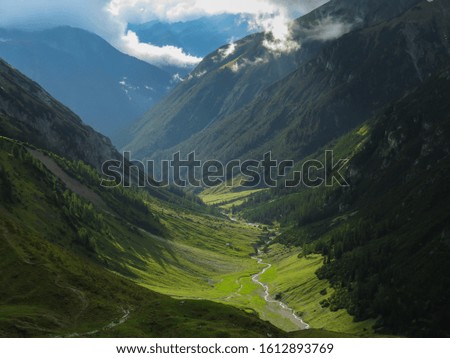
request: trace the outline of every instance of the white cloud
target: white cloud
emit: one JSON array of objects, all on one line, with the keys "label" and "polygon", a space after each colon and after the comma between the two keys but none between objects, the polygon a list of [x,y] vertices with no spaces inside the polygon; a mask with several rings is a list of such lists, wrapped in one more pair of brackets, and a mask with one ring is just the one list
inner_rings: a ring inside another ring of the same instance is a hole
[{"label": "white cloud", "polygon": [[231,42],[226,48],[221,49],[218,51],[222,59],[224,59],[228,57],[234,53],[236,49],[236,44],[235,42]]},{"label": "white cloud", "polygon": [[295,41],[292,36],[292,30],[291,25],[292,19],[302,14],[307,13],[329,1],[327,0],[305,0],[301,1],[295,0],[287,0],[281,1],[269,0],[270,4],[278,4],[271,12],[256,13],[250,25],[257,29],[266,33],[266,37],[263,44],[266,48],[276,54],[279,53],[288,53],[297,50],[301,47],[301,44]]},{"label": "white cloud", "polygon": [[311,28],[304,30],[305,33],[310,39],[324,41],[333,40],[338,38],[351,31],[354,25],[353,24],[330,17],[327,17],[322,19],[316,24]]},{"label": "white cloud", "polygon": [[247,67],[263,64],[268,62],[269,60],[267,57],[265,58],[258,57],[252,60],[250,60],[245,58],[236,60],[230,67],[231,71],[236,73],[243,69]]},{"label": "white cloud", "polygon": [[[204,16],[222,14],[246,14],[250,16],[249,25],[253,29],[266,32],[268,36],[262,45],[274,52],[289,52],[300,47],[292,38],[289,23],[295,17],[308,12],[328,1],[328,0],[239,0],[180,0],[111,0],[106,7],[107,12],[115,18],[122,22],[143,23],[155,19],[171,22],[187,20]],[[224,52],[225,57],[233,53]],[[235,48],[229,47],[230,52]]]},{"label": "white cloud", "polygon": [[207,71],[205,70],[201,71],[195,71],[191,72],[187,78],[189,80],[193,78],[200,78],[207,74]]},{"label": "white cloud", "polygon": [[284,9],[280,9],[276,14],[263,14],[256,16],[250,25],[266,33],[265,39],[263,42],[263,46],[275,53],[287,53],[296,50],[300,48],[300,44],[293,40],[290,25],[291,20],[285,13]]},{"label": "white cloud", "polygon": [[122,36],[117,45],[121,50],[144,61],[160,66],[172,66],[185,68],[188,67],[192,67],[198,64],[201,60],[201,58],[185,54],[182,49],[172,46],[166,46],[160,47],[145,43],[140,42],[138,36],[133,31],[128,30],[126,34]]},{"label": "white cloud", "polygon": [[78,27],[91,31],[101,36],[119,49],[156,65],[167,64],[185,67],[194,66],[199,60],[179,49],[170,46],[160,47],[149,44],[140,43],[137,37],[127,31],[128,23],[143,23],[151,20],[158,19],[170,22],[193,19],[202,16],[222,14],[246,14],[252,18],[252,25],[272,35],[268,37],[265,46],[274,51],[289,51],[297,46],[290,37],[289,20],[301,14],[305,13],[326,2],[325,0],[170,0],[57,0],[0,0],[0,27],[29,28],[45,28],[63,25]]}]

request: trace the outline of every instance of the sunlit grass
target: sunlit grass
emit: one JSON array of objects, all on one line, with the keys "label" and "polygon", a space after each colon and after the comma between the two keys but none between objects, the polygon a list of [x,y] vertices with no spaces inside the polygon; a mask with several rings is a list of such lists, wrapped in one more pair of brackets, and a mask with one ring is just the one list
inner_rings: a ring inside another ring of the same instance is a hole
[{"label": "sunlit grass", "polygon": [[233,205],[238,206],[243,203],[245,198],[249,197],[249,196],[261,191],[265,189],[255,189],[251,190],[248,190],[236,192],[228,192],[210,193],[212,192],[201,193],[200,197],[206,205],[216,205],[221,208],[228,209],[232,207]]},{"label": "sunlit grass", "polygon": [[296,248],[290,249],[278,244],[273,245],[265,260],[274,265],[261,276],[261,281],[268,283],[273,294],[281,294],[282,300],[295,310],[300,317],[313,328],[322,329],[353,334],[364,334],[369,335],[373,333],[372,327],[375,321],[371,320],[355,323],[352,316],[343,309],[333,312],[327,307],[322,307],[320,302],[330,297],[334,292],[327,281],[318,279],[315,273],[323,264],[323,257],[319,255],[298,256],[302,249]]}]

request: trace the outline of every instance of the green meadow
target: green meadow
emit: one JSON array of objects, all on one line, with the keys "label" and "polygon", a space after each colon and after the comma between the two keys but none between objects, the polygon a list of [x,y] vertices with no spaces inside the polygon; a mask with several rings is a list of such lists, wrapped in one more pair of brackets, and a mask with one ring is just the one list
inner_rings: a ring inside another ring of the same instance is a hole
[{"label": "green meadow", "polygon": [[[95,172],[82,164],[69,162],[50,154],[43,155],[32,154],[20,143],[2,139],[0,157],[5,183],[13,183],[4,194],[10,198],[0,210],[0,215],[5,224],[0,234],[0,248],[9,259],[1,264],[4,282],[18,282],[7,290],[8,301],[0,301],[0,333],[15,330],[17,336],[153,336],[161,333],[167,336],[197,335],[202,336],[260,336],[264,331],[276,336],[298,331],[299,326],[274,298],[280,299],[297,313],[313,330],[293,335],[317,334],[317,336],[344,335],[370,331],[371,322],[355,323],[343,309],[335,312],[319,304],[333,292],[326,280],[320,281],[314,273],[323,264],[320,256],[299,257],[299,249],[287,249],[274,243],[265,250],[260,264],[255,258],[256,246],[260,247],[277,236],[274,229],[247,223],[224,215],[216,214],[204,207],[185,208],[172,198],[173,203],[141,192],[127,192],[120,189],[99,188]],[[252,193],[242,191],[204,194],[201,199],[209,203],[243,200]],[[259,277],[260,282],[269,285],[271,303],[265,300],[263,286],[251,278],[269,265],[273,266]],[[62,168],[74,178],[70,184],[64,183],[54,174],[57,167]],[[236,329],[229,329],[234,320],[240,323]],[[127,201],[131,203],[124,212],[122,203]],[[212,328],[213,320],[224,321]],[[80,194],[67,191],[66,184]],[[45,283],[34,287],[33,282]],[[143,227],[142,222],[152,223]],[[89,199],[95,198],[94,205]]]}]

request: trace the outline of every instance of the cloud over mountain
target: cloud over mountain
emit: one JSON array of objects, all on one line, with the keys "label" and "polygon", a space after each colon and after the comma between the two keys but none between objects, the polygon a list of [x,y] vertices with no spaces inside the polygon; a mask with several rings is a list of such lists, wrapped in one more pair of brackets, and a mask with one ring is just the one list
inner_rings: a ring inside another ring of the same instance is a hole
[{"label": "cloud over mountain", "polygon": [[180,67],[192,67],[201,60],[186,53],[182,49],[171,46],[156,46],[140,42],[136,34],[127,30],[127,24],[132,23],[143,23],[153,20],[159,20],[169,22],[190,20],[203,16],[208,16],[222,14],[245,14],[249,21],[249,25],[271,34],[270,39],[265,43],[266,47],[275,51],[284,51],[297,47],[290,38],[290,32],[288,26],[289,20],[299,15],[310,11],[328,1],[326,0],[284,0],[280,1],[270,0],[222,0],[218,1],[202,0],[82,0],[75,2],[68,0],[53,1],[49,0],[2,0],[0,4],[0,27],[32,29],[39,29],[65,25],[83,28],[100,35],[120,50],[145,61],[159,66],[166,65]]}]

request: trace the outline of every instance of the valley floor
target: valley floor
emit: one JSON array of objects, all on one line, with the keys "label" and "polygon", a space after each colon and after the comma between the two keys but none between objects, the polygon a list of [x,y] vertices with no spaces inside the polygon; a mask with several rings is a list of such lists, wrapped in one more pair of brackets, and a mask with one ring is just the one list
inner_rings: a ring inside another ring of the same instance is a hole
[{"label": "valley floor", "polygon": [[[276,244],[264,247],[276,238],[277,230],[217,214],[209,214],[203,208],[197,211],[144,195],[138,199],[157,219],[164,232],[160,235],[150,233],[135,219],[133,223],[127,219],[130,215],[125,211],[121,213],[120,193],[96,189],[97,181],[93,178],[92,184],[80,174],[69,182],[61,173],[70,172],[71,164],[55,157],[50,158],[26,149],[20,144],[4,139],[0,158],[3,169],[15,184],[12,190],[15,198],[0,208],[0,216],[5,224],[0,226],[0,249],[5,259],[3,263],[5,299],[0,302],[0,336],[109,336],[113,337],[186,336],[249,336],[294,334],[320,336],[333,334],[342,335],[371,335],[371,322],[354,323],[351,317],[343,310],[332,312],[320,303],[333,293],[326,280],[321,282],[314,273],[323,264],[320,256],[302,257],[300,248],[292,249]],[[63,181],[69,189],[73,187],[79,195],[60,190],[57,196],[55,190]],[[228,200],[238,200],[249,193],[229,195]],[[34,286],[37,280],[46,284],[41,287]],[[79,173],[87,174],[82,167],[78,167]],[[309,331],[296,332],[309,326]]]},{"label": "valley floor", "polygon": [[[368,321],[355,323],[352,318],[344,309],[333,312],[327,307],[322,307],[321,302],[331,296],[333,291],[328,282],[317,278],[315,272],[322,264],[322,257],[318,255],[302,256],[300,248],[287,248],[278,244],[270,245],[267,253],[260,252],[256,255],[257,245],[263,245],[275,237],[276,231],[260,225],[246,223],[235,218],[223,219],[212,216],[200,216],[163,209],[160,216],[174,238],[179,238],[164,244],[167,248],[166,258],[171,264],[165,265],[150,259],[148,263],[148,271],[134,271],[139,278],[137,281],[144,287],[181,299],[209,300],[238,307],[250,312],[255,312],[263,319],[288,332],[309,328],[366,336],[373,334],[371,327],[374,322]],[[169,252],[177,253],[171,258]],[[240,196],[232,196],[233,201]],[[154,280],[155,274],[158,280]]]}]

